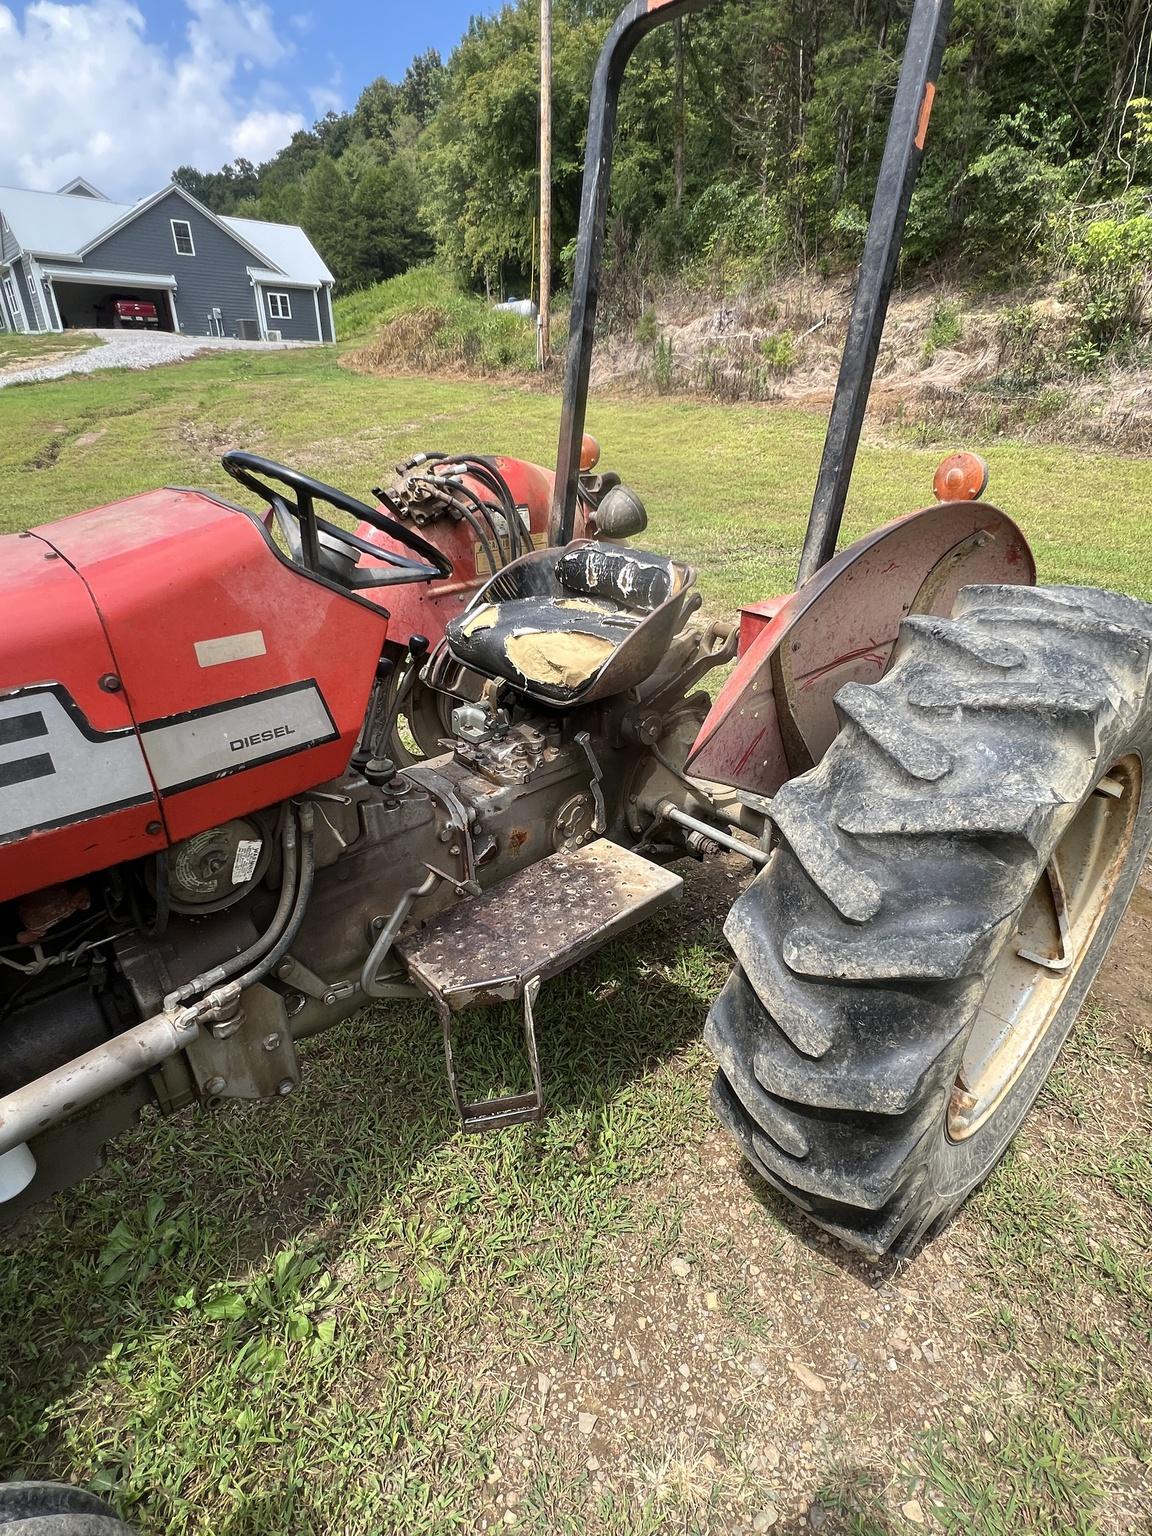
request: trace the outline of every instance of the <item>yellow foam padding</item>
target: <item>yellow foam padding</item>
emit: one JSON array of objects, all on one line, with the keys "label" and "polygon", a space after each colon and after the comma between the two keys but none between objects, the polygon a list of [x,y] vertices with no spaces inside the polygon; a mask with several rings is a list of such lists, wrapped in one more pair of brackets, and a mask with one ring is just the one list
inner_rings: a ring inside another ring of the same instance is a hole
[{"label": "yellow foam padding", "polygon": [[462,626],[461,633],[465,636],[470,636],[477,632],[490,628],[495,624],[497,617],[497,608],[493,605],[489,604],[477,610]]},{"label": "yellow foam padding", "polygon": [[529,631],[513,635],[505,643],[505,653],[514,667],[529,681],[574,689],[595,675],[615,649],[613,640],[581,631],[554,631]]}]

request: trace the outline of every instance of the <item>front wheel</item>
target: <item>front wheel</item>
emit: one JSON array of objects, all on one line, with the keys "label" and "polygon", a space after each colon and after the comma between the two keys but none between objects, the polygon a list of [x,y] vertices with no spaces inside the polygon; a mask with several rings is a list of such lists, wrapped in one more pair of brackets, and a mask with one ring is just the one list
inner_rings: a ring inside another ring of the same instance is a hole
[{"label": "front wheel", "polygon": [[725,929],[738,963],[709,1017],[705,1038],[720,1063],[712,1104],[755,1169],[813,1219],[848,1244],[873,1253],[907,1252],[928,1229],[948,1218],[997,1163],[1050,1071],[1116,931],[1152,841],[1152,799],[1143,792],[1152,739],[1152,608],[1136,599],[1080,588],[972,587],[961,592],[953,618],[907,618],[888,674],[872,688],[849,683],[836,698],[842,729],[817,768],[783,787],[772,806],[780,841],[770,863],[734,906]]}]

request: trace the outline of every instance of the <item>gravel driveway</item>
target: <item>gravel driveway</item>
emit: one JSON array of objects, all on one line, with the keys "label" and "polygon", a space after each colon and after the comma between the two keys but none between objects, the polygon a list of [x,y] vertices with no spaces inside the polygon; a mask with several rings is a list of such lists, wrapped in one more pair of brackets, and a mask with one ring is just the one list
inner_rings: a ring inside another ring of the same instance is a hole
[{"label": "gravel driveway", "polygon": [[0,388],[12,384],[55,379],[69,374],[88,373],[111,368],[146,369],[186,359],[204,351],[221,350],[269,351],[317,344],[297,341],[275,342],[254,341],[159,332],[134,332],[118,329],[95,329],[81,333],[95,338],[91,350],[77,350],[37,366],[30,366],[7,373],[0,372]]}]

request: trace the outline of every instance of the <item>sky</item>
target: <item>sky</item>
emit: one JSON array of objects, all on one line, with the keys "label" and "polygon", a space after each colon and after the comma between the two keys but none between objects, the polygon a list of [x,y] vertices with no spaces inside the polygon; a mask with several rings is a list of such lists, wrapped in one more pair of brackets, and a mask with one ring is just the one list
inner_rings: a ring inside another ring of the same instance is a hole
[{"label": "sky", "polygon": [[446,57],[473,14],[498,8],[494,0],[261,0],[0,0],[0,184],[53,191],[80,174],[113,199],[131,201],[164,185],[175,167],[187,163],[211,171],[240,155],[259,163],[326,111],[350,108],[367,82],[381,74],[398,81],[411,57],[433,45]]}]

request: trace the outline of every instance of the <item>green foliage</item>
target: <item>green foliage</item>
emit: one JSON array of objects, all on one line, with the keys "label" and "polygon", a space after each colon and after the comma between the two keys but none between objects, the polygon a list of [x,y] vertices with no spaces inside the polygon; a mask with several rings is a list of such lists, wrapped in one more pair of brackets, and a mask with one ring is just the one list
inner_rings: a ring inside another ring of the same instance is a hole
[{"label": "green foliage", "polygon": [[[475,17],[449,61],[443,83],[443,102],[422,139],[429,215],[439,255],[465,281],[483,278],[498,290],[504,282],[527,279],[532,266],[538,183],[536,154],[538,90],[535,5],[524,0],[491,18]],[[580,176],[579,147],[586,117],[589,85],[600,32],[598,23],[585,19],[567,25],[558,17],[553,40],[553,144],[554,248],[560,249],[575,232]]]},{"label": "green foliage", "polygon": [[652,376],[653,383],[658,393],[663,394],[669,393],[673,387],[674,365],[674,351],[671,337],[657,336],[653,347]]},{"label": "green foliage", "polygon": [[1021,304],[1007,308],[1001,312],[998,324],[1001,366],[1004,371],[1002,380],[1010,392],[1026,392],[1046,381],[1052,373],[1052,357],[1043,337],[1044,327],[1043,318],[1035,305]]},{"label": "green foliage", "polygon": [[[654,274],[676,274],[725,290],[752,285],[799,264],[837,273],[861,255],[910,7],[758,0],[709,10],[656,30],[641,44],[624,80],[614,161],[604,314],[633,326],[644,311]],[[176,178],[215,210],[303,223],[347,292],[434,256],[461,280],[493,296],[530,290],[536,276],[538,25],[536,0],[511,0],[493,15],[475,17],[445,63],[434,49],[415,57],[398,83],[380,77],[366,84],[350,113],[329,113],[259,168],[242,159],[213,173],[181,166]],[[955,263],[999,285],[1067,269],[1071,244],[1087,245],[1085,209],[1115,208],[1118,225],[1148,215],[1152,200],[1152,96],[1129,94],[1146,75],[1143,34],[1126,19],[1131,6],[1083,0],[958,0],[929,128],[925,160],[906,226],[902,272]],[[553,275],[571,281],[589,90],[596,55],[616,7],[614,0],[572,0],[553,14]],[[1095,248],[1075,258],[1083,321],[1076,345],[1106,351],[1139,329],[1142,318],[1129,280],[1099,262]]]},{"label": "green foliage", "polygon": [[634,335],[636,342],[642,345],[652,344],[656,341],[658,334],[658,324],[654,307],[648,306],[637,320]]},{"label": "green foliage", "polygon": [[761,339],[759,351],[770,369],[775,374],[785,374],[791,370],[795,360],[794,338],[790,331],[785,330],[780,332],[767,335]]},{"label": "green foliage", "polygon": [[938,351],[954,347],[961,340],[962,328],[960,309],[954,302],[942,300],[936,304],[926,333],[922,355],[922,362],[928,365]]},{"label": "green foliage", "polygon": [[1074,188],[1076,167],[1070,164],[1065,146],[1073,139],[1072,121],[1065,113],[1056,117],[1026,106],[992,124],[983,150],[973,158],[963,175],[959,190],[963,208],[962,246],[969,252],[1001,266],[1010,274],[1044,261],[1051,245],[1054,217],[1065,209]]},{"label": "green foliage", "polygon": [[1152,292],[1152,214],[1145,213],[1126,219],[1108,218],[1092,222],[1068,253],[1076,275],[1072,288],[1080,325],[1073,345],[1075,358],[1083,368],[1107,352],[1134,341],[1143,328],[1147,304]]},{"label": "green foliage", "polygon": [[[535,326],[520,315],[494,310],[486,300],[462,291],[452,276],[442,269],[427,265],[413,268],[392,279],[336,300],[334,313],[340,338],[362,345],[352,358],[353,365],[371,371],[460,371],[472,374],[534,373],[536,366]],[[553,324],[553,343],[558,351],[564,343],[563,325]]]},{"label": "green foliage", "polygon": [[717,182],[705,189],[689,209],[685,224],[687,254],[701,275],[707,273],[722,284],[734,285],[747,278],[767,276],[786,241],[781,204],[757,191],[750,191],[736,183]]}]

